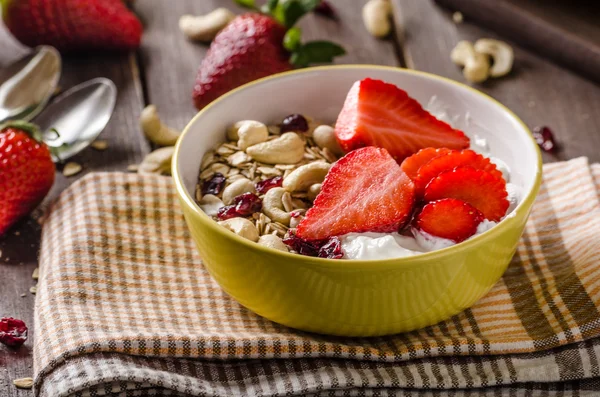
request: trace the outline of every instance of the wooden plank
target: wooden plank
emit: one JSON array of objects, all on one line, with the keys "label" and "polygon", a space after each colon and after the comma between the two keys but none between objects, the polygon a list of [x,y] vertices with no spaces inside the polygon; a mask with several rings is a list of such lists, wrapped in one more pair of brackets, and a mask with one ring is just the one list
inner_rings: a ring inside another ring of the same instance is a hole
[{"label": "wooden plank", "polygon": [[[553,131],[563,149],[556,155],[544,154],[544,161],[554,161],[587,155],[593,161],[600,161],[600,154],[596,148],[600,146],[600,119],[597,115],[597,108],[600,103],[600,89],[597,85],[567,70],[552,64],[510,42],[515,51],[515,64],[513,72],[504,78],[488,81],[475,87],[497,99],[513,110],[531,127],[547,124]],[[461,82],[465,82],[458,67],[449,60],[450,51],[460,39],[475,40],[482,37],[498,38],[498,36],[467,21],[458,25],[452,22],[450,13],[436,6],[430,1],[394,0],[395,17],[398,28],[398,38],[403,48],[404,57],[408,67],[445,76]]]},{"label": "wooden plank", "polygon": [[[105,55],[64,58],[62,78],[59,85],[65,89],[92,78],[102,76],[112,79],[118,88],[118,99],[114,114],[107,127],[100,137],[109,142],[109,148],[102,152],[89,148],[71,159],[83,165],[85,171],[75,177],[67,178],[57,171],[56,181],[44,204],[46,204],[54,198],[71,183],[90,171],[125,170],[128,165],[140,162],[149,147],[139,130],[137,118],[143,106],[143,97],[137,69],[136,58],[132,55]],[[10,397],[32,395],[29,391],[17,390],[12,383],[13,379],[31,376],[33,372],[32,365],[32,348],[34,339],[33,318],[34,295],[29,293],[29,288],[36,283],[30,276],[36,267],[41,228],[37,221],[30,217],[20,223],[0,239],[0,317],[9,316],[19,318],[26,322],[30,330],[29,339],[25,345],[19,349],[12,351],[0,344],[0,397]],[[5,43],[9,41],[0,33],[0,42]],[[6,55],[16,55],[12,52]]]},{"label": "wooden plank", "polygon": [[[149,101],[157,106],[164,122],[176,128],[182,129],[196,113],[191,97],[193,85],[198,67],[208,48],[207,44],[188,42],[178,29],[178,21],[181,15],[188,14],[199,15],[207,13],[218,7],[225,6],[238,13],[245,11],[233,6],[233,1],[213,0],[181,0],[170,2],[159,0],[146,0],[137,3],[136,10],[145,22],[146,28],[141,51],[141,56]],[[300,23],[305,40],[324,39],[336,41],[345,47],[349,54],[338,59],[336,63],[368,63],[390,65],[398,65],[394,47],[391,41],[376,40],[368,35],[362,23],[360,10],[364,0],[331,0],[339,15],[339,21],[333,21],[317,15],[306,16]]]}]

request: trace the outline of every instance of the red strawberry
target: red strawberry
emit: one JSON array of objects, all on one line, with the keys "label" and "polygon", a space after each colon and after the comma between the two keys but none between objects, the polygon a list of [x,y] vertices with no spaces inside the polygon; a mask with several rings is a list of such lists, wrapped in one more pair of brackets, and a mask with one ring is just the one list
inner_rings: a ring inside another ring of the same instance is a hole
[{"label": "red strawberry", "polygon": [[283,39],[286,32],[286,28],[269,16],[254,13],[238,16],[232,21],[216,36],[200,66],[194,88],[193,96],[196,106],[199,110],[220,96],[234,88],[251,81],[277,73],[293,69],[288,59],[290,55],[283,46]]},{"label": "red strawberry", "polygon": [[320,240],[353,232],[395,232],[409,218],[414,202],[414,187],[410,180],[386,150],[373,147],[366,147],[352,152],[343,157],[332,166],[323,183],[321,191],[297,229],[297,237],[306,240]]},{"label": "red strawberry", "polygon": [[30,134],[34,127],[26,123],[14,123],[15,127],[0,128],[0,236],[4,234],[16,221],[28,213],[41,202],[53,184],[55,175],[55,167],[47,146],[36,141]]},{"label": "red strawberry", "polygon": [[0,0],[4,7],[3,18],[8,29],[19,41],[28,46],[51,45],[55,47],[61,52],[104,50],[126,51],[135,49],[139,47],[143,28],[137,17],[127,9],[122,0]]},{"label": "red strawberry", "polygon": [[443,238],[452,240],[458,243],[470,237],[476,233],[478,225],[484,220],[483,214],[473,206],[461,200],[450,198],[446,198],[426,204],[416,218],[416,224],[417,228],[432,235]]},{"label": "red strawberry", "polygon": [[338,117],[335,129],[336,136],[342,148],[347,152],[363,146],[375,146],[385,148],[399,162],[421,149],[429,147],[440,148],[461,149],[469,147],[469,139],[462,131],[454,129],[446,123],[439,120],[422,108],[420,104],[404,91],[393,85],[381,81],[368,78],[357,82],[353,85],[348,94],[342,110]]},{"label": "red strawberry", "polygon": [[447,154],[451,152],[451,150],[446,148],[426,148],[420,150],[416,153],[407,158],[402,161],[401,166],[402,169],[414,182],[417,177],[418,172],[421,167],[434,158]]},{"label": "red strawberry", "polygon": [[[274,9],[264,11],[277,15],[277,18],[265,14],[253,13],[238,16],[217,34],[199,68],[193,91],[193,100],[199,110],[223,94],[237,87],[257,79],[289,70],[295,67],[303,67],[313,63],[331,62],[333,57],[344,54],[344,49],[334,44],[322,41],[316,41],[300,44],[300,30],[296,28],[288,29],[305,13],[310,11],[319,3],[289,0],[284,3],[276,4]],[[248,0],[244,0],[241,5],[248,6]],[[255,6],[251,4],[250,8],[255,9]]]},{"label": "red strawberry", "polygon": [[425,188],[424,199],[429,202],[445,198],[453,198],[465,201],[482,212],[486,219],[493,221],[498,221],[505,215],[509,205],[507,198],[506,184],[504,180],[496,175],[486,171],[469,167],[460,167],[453,170],[443,172],[433,179]]},{"label": "red strawberry", "polygon": [[412,178],[418,195],[422,195],[427,185],[431,180],[442,172],[465,166],[486,171],[503,180],[503,174],[497,169],[495,164],[488,159],[470,149],[466,149],[461,151],[454,150],[449,152],[445,155],[439,156],[432,159],[419,168],[417,178]]}]

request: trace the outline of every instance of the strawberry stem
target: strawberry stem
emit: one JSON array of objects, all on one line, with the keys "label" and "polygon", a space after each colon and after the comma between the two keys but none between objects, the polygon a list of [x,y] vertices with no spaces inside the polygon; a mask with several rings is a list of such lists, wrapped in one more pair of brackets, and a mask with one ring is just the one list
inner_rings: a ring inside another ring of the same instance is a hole
[{"label": "strawberry stem", "polygon": [[0,131],[9,128],[17,129],[25,132],[38,142],[43,143],[42,135],[40,130],[38,126],[32,123],[20,120],[12,120],[4,123],[0,125]]}]

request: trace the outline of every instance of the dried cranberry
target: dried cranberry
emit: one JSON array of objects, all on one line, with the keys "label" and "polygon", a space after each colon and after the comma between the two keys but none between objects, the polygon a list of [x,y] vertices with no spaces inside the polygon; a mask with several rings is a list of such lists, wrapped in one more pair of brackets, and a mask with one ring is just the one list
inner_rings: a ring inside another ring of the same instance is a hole
[{"label": "dried cranberry", "polygon": [[321,0],[321,2],[314,8],[314,12],[318,14],[322,15],[330,19],[337,19],[337,17],[336,13],[334,9],[329,2],[325,0]]},{"label": "dried cranberry", "polygon": [[8,346],[13,347],[17,347],[22,345],[27,339],[27,335],[28,329],[24,322],[20,320],[8,317],[0,319],[0,342]]},{"label": "dried cranberry", "polygon": [[218,195],[221,191],[225,185],[226,179],[224,175],[220,173],[215,173],[211,178],[204,181],[202,187],[202,193],[203,195],[207,194]]},{"label": "dried cranberry", "polygon": [[280,130],[282,133],[291,131],[298,132],[304,132],[308,131],[308,123],[305,117],[300,114],[293,114],[284,118],[284,119],[280,126]]},{"label": "dried cranberry", "polygon": [[217,218],[220,220],[224,220],[236,217],[244,217],[252,215],[253,213],[261,211],[262,207],[262,200],[256,195],[252,193],[245,193],[235,197],[232,205],[225,206],[220,208],[217,213]]},{"label": "dried cranberry", "polygon": [[295,210],[291,212],[290,213],[291,218],[297,218],[301,216],[302,215],[302,211],[300,210]]},{"label": "dried cranberry", "polygon": [[253,214],[253,213],[261,211],[262,207],[262,200],[258,196],[253,193],[245,193],[235,197],[233,203],[237,212],[241,216],[248,216]]},{"label": "dried cranberry", "polygon": [[336,259],[340,259],[344,256],[341,246],[341,242],[338,237],[332,237],[319,249],[318,256],[322,258]]},{"label": "dried cranberry", "polygon": [[546,125],[541,127],[536,127],[533,131],[533,135],[537,143],[543,150],[547,152],[553,152],[556,148],[556,144],[553,135],[552,131]]},{"label": "dried cranberry", "polygon": [[319,252],[321,244],[321,241],[315,241],[313,242],[301,239],[294,232],[289,232],[287,236],[283,240],[283,242],[296,252],[302,255],[311,256],[317,256]]},{"label": "dried cranberry", "polygon": [[299,238],[294,232],[290,231],[287,236],[283,239],[283,242],[296,252],[302,255],[325,258],[336,259],[340,259],[344,256],[341,247],[341,242],[337,236],[326,240],[309,241]]},{"label": "dried cranberry", "polygon": [[236,210],[236,206],[234,205],[230,205],[228,206],[224,206],[218,209],[217,214],[217,218],[220,220],[225,220],[239,216]]},{"label": "dried cranberry", "polygon": [[256,183],[256,191],[260,194],[264,194],[271,189],[276,187],[280,187],[282,186],[283,178],[280,176],[276,176]]}]

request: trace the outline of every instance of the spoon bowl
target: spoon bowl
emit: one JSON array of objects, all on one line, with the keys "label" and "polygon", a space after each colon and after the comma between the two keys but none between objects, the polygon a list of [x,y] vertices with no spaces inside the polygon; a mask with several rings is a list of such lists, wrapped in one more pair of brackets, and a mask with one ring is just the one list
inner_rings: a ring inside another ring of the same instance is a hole
[{"label": "spoon bowl", "polygon": [[61,74],[62,64],[61,57],[57,50],[49,46],[40,46],[27,55],[11,64],[7,67],[0,70],[0,123],[5,121],[18,119],[28,121],[37,115],[45,106],[55,91]]},{"label": "spoon bowl", "polygon": [[41,113],[35,121],[42,131],[44,142],[52,149],[52,157],[55,162],[63,161],[73,156],[91,144],[103,130],[111,118],[116,101],[117,89],[111,80],[104,78],[96,78],[80,84],[66,91],[62,94]]}]

